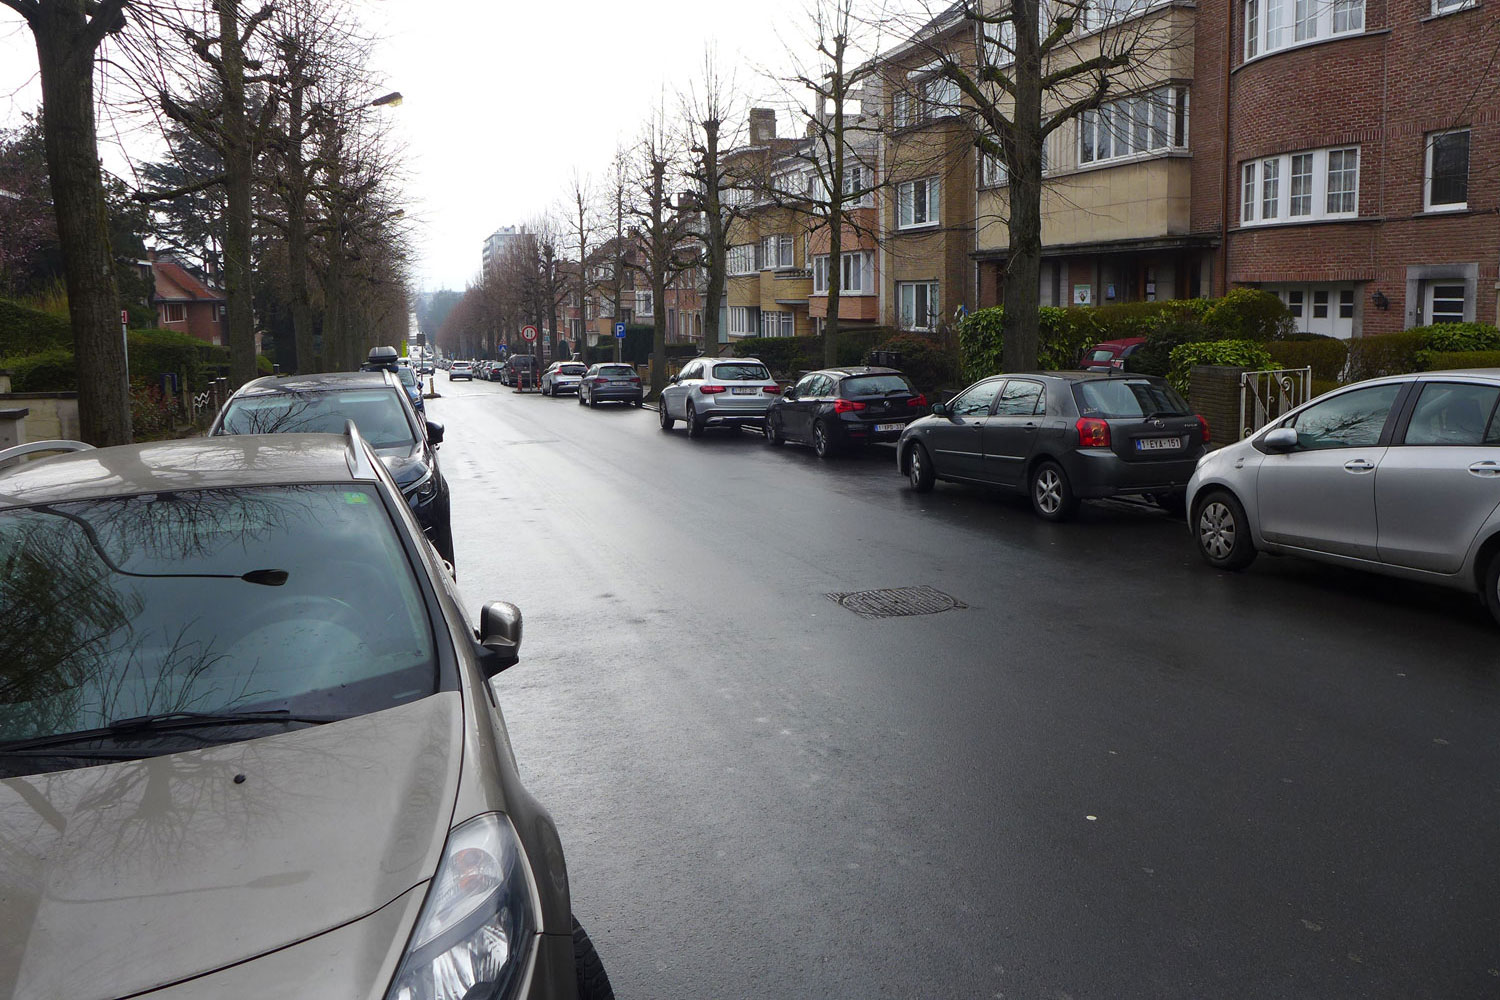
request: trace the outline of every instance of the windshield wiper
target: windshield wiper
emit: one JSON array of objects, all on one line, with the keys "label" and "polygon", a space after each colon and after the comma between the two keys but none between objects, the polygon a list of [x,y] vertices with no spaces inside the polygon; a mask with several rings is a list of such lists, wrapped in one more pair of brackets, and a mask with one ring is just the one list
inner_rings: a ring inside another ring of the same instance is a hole
[{"label": "windshield wiper", "polygon": [[172,712],[118,719],[101,728],[34,738],[0,744],[0,753],[63,746],[73,743],[167,732],[184,729],[218,726],[273,723],[279,722],[288,723],[324,724],[341,720],[339,716],[294,715],[288,710],[216,713],[192,712]]}]

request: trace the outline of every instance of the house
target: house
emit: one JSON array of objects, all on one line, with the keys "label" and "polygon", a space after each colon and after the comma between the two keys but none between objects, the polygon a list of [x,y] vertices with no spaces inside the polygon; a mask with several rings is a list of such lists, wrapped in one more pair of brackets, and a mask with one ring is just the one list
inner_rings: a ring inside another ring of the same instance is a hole
[{"label": "house", "polygon": [[212,345],[221,346],[227,342],[227,299],[222,291],[210,285],[177,261],[154,257],[150,261],[152,281],[151,305],[156,309],[158,325],[162,328],[190,334]]}]

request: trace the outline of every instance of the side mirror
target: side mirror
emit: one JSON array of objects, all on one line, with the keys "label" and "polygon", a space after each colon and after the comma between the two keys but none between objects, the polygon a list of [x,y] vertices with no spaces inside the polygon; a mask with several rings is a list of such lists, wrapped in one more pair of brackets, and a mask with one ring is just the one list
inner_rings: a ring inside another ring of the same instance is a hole
[{"label": "side mirror", "polygon": [[428,420],[426,424],[427,431],[430,442],[434,445],[442,443],[444,436],[444,425]]},{"label": "side mirror", "polygon": [[679,376],[675,375],[669,376],[668,383],[671,384],[677,384],[679,381]]},{"label": "side mirror", "polygon": [[506,602],[490,602],[482,607],[477,638],[486,653],[482,666],[487,677],[492,677],[518,662],[523,630],[522,613],[516,605]]},{"label": "side mirror", "polygon": [[1299,442],[1298,434],[1294,428],[1288,427],[1279,427],[1267,433],[1261,441],[1267,449],[1274,452],[1286,452],[1295,449]]},{"label": "side mirror", "polygon": [[949,405],[945,403],[940,402],[931,404],[930,410],[930,414],[934,416],[946,416],[950,415]]},{"label": "side mirror", "polygon": [[785,390],[782,394],[782,398],[786,400],[794,400],[798,398],[797,390],[793,387]]}]

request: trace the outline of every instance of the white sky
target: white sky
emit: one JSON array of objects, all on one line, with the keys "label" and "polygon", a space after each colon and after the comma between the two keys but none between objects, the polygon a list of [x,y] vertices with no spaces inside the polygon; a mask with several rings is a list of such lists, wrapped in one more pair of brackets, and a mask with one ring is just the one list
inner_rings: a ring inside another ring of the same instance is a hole
[{"label": "white sky", "polygon": [[[376,60],[388,90],[402,91],[404,104],[388,111],[408,146],[410,218],[417,222],[419,289],[460,288],[478,271],[482,240],[499,226],[525,223],[565,199],[574,167],[602,178],[618,142],[633,141],[653,106],[665,97],[669,113],[677,106],[676,92],[699,77],[706,45],[715,44],[724,76],[733,76],[744,103],[782,103],[779,86],[760,75],[762,67],[784,72],[789,64],[787,44],[803,45],[808,33],[804,0],[762,0],[751,7],[722,0],[568,0],[368,0],[370,29],[384,38]],[[11,127],[40,102],[35,53],[29,32],[15,13],[0,8],[0,126]],[[119,151],[104,150],[106,165],[120,173],[127,169]],[[152,150],[131,140],[137,156],[152,157]],[[111,134],[101,122],[101,143]]]}]

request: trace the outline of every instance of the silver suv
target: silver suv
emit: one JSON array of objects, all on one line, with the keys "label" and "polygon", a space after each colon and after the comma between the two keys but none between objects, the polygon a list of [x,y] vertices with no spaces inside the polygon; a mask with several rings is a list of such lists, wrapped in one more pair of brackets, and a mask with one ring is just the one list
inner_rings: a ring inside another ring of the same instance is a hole
[{"label": "silver suv", "polygon": [[1290,554],[1479,593],[1494,617],[1500,617],[1500,369],[1426,373],[1371,380],[1324,395],[1296,409],[1246,440],[1210,453],[1200,461],[1187,489],[1190,524],[1202,555],[1212,566],[1233,570],[1246,568],[1259,552]]},{"label": "silver suv", "polygon": [[688,363],[663,389],[659,403],[660,424],[663,430],[670,430],[678,418],[686,423],[689,437],[700,437],[707,427],[761,426],[770,403],[779,396],[781,389],[764,364],[757,359],[700,357]]}]

